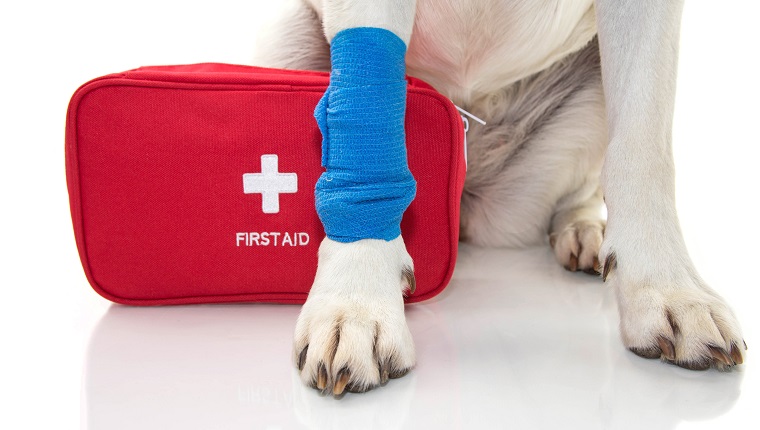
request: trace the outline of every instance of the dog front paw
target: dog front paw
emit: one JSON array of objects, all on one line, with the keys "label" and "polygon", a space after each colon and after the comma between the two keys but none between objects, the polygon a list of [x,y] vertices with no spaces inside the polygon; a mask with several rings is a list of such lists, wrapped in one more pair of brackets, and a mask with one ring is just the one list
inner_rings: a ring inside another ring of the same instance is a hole
[{"label": "dog front paw", "polygon": [[413,264],[402,239],[399,237],[391,241],[368,239],[350,243],[341,243],[325,238],[320,247],[318,268],[314,284],[297,320],[294,343],[294,360],[304,383],[323,392],[339,396],[346,392],[363,392],[406,374],[415,365],[415,353],[413,341],[405,319],[403,295],[406,290],[414,290]]},{"label": "dog front paw", "polygon": [[622,338],[626,347],[637,355],[647,358],[658,358],[691,370],[703,370],[714,367],[724,371],[743,363],[746,348],[737,319],[723,299],[711,289],[691,270],[680,271],[681,275],[667,276],[635,281],[626,276],[626,272],[617,270],[622,263],[613,252],[605,259],[604,278],[616,288],[621,321],[620,326]]},{"label": "dog front paw", "polygon": [[559,263],[568,270],[574,272],[580,270],[592,274],[599,274],[601,269],[598,257],[603,238],[605,223],[599,219],[589,221],[577,221],[564,227],[561,231],[552,233],[550,237],[550,244]]}]

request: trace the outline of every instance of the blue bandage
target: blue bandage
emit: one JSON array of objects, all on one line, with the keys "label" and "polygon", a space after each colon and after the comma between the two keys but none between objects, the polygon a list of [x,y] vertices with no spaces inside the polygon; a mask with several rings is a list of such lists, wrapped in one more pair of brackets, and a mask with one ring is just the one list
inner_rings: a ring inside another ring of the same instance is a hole
[{"label": "blue bandage", "polygon": [[405,59],[406,45],[398,36],[387,30],[376,28],[352,28],[340,32],[332,39],[331,50],[332,68],[329,87],[315,109],[315,117],[323,136],[322,151],[322,164],[326,170],[319,178],[315,189],[316,208],[328,237],[338,242],[351,242],[368,238],[390,240],[399,236],[402,215],[415,196],[416,183],[407,165],[404,126],[406,100]]}]

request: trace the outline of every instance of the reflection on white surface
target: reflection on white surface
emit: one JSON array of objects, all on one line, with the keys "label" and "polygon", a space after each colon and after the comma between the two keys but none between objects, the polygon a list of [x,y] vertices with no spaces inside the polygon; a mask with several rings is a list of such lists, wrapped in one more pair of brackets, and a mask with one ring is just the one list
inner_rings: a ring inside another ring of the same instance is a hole
[{"label": "reflection on white surface", "polygon": [[624,349],[617,336],[617,315],[612,293],[597,277],[564,272],[546,248],[523,251],[485,250],[462,246],[454,280],[437,299],[406,307],[418,354],[418,367],[409,375],[363,395],[348,394],[341,400],[320,396],[316,391],[302,386],[291,362],[291,338],[299,307],[276,305],[233,305],[145,308],[112,305],[91,334],[84,374],[83,427],[89,429],[192,429],[313,428],[317,429],[446,428],[619,428],[674,429],[679,422],[712,418],[729,411],[739,395],[743,372],[693,372],[637,357]]},{"label": "reflection on white surface", "polygon": [[0,68],[3,86],[0,122],[5,145],[0,148],[0,188],[2,192],[0,278],[2,331],[0,429],[151,429],[364,428],[379,427],[434,428],[478,427],[547,428],[560,421],[564,428],[760,429],[760,370],[751,357],[760,342],[757,185],[760,181],[760,135],[757,131],[760,82],[757,77],[760,1],[685,2],[673,137],[680,221],[691,256],[704,279],[724,296],[736,312],[751,350],[742,373],[691,373],[638,358],[624,351],[617,338],[617,319],[610,294],[601,283],[583,275],[566,274],[553,263],[547,250],[520,252],[464,250],[456,278],[440,298],[408,308],[421,366],[412,373],[378,391],[334,401],[297,385],[290,367],[290,342],[297,309],[289,306],[224,306],[140,309],[110,306],[91,290],[80,265],[72,231],[64,170],[63,131],[68,101],[77,87],[93,77],[146,65],[208,62],[249,64],[257,32],[284,3],[270,0],[228,0],[200,5],[174,1],[147,1],[76,0],[60,2],[5,1],[0,14],[4,64],[23,66]]}]

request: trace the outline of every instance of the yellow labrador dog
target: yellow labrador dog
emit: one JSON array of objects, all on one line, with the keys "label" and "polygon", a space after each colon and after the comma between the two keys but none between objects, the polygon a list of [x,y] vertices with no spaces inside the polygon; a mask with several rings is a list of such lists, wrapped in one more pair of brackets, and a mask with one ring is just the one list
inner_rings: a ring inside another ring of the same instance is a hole
[{"label": "yellow labrador dog", "polygon": [[[330,71],[330,44],[335,35],[346,28],[371,27],[389,30],[405,43],[407,73],[428,82],[459,106],[486,120],[487,126],[472,123],[468,136],[468,173],[462,201],[462,237],[480,245],[514,247],[550,242],[559,263],[569,270],[599,272],[616,291],[621,318],[620,328],[624,346],[642,357],[659,358],[689,369],[728,368],[743,362],[744,343],[737,320],[723,299],[700,278],[687,253],[675,208],[671,134],[682,1],[634,0],[304,0],[270,35],[259,63],[264,66]],[[400,236],[392,241],[368,239],[345,243],[326,238],[320,247],[318,273],[296,325],[293,359],[305,384],[339,395],[346,391],[364,391],[407,373],[415,364],[414,344],[404,316],[403,294],[411,279],[402,272],[413,264]],[[606,222],[599,213],[606,202],[608,217]]]}]

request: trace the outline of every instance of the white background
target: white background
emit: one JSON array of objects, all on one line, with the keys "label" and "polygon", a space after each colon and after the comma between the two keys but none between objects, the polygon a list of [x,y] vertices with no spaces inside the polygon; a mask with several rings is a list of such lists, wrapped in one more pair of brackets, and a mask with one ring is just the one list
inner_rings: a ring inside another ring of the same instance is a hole
[{"label": "white background", "polygon": [[4,2],[0,8],[0,131],[0,285],[1,289],[0,428],[180,429],[243,428],[427,428],[488,427],[551,428],[757,428],[760,380],[753,354],[759,346],[757,220],[759,89],[757,75],[760,6],[754,1],[687,1],[684,17],[674,143],[677,167],[678,204],[689,250],[704,278],[723,294],[738,314],[750,349],[746,366],[731,373],[692,372],[635,357],[624,350],[616,334],[617,317],[612,295],[599,280],[561,270],[546,249],[514,251],[462,248],[455,278],[442,296],[408,310],[410,325],[418,345],[419,369],[402,379],[362,396],[348,395],[340,401],[321,397],[299,384],[290,364],[290,338],[298,310],[296,306],[231,305],[140,309],[111,305],[91,290],[81,270],[70,224],[64,167],[64,124],[68,100],[77,87],[91,78],[144,65],[203,62],[251,63],[257,30],[272,19],[275,1],[96,1]]}]

